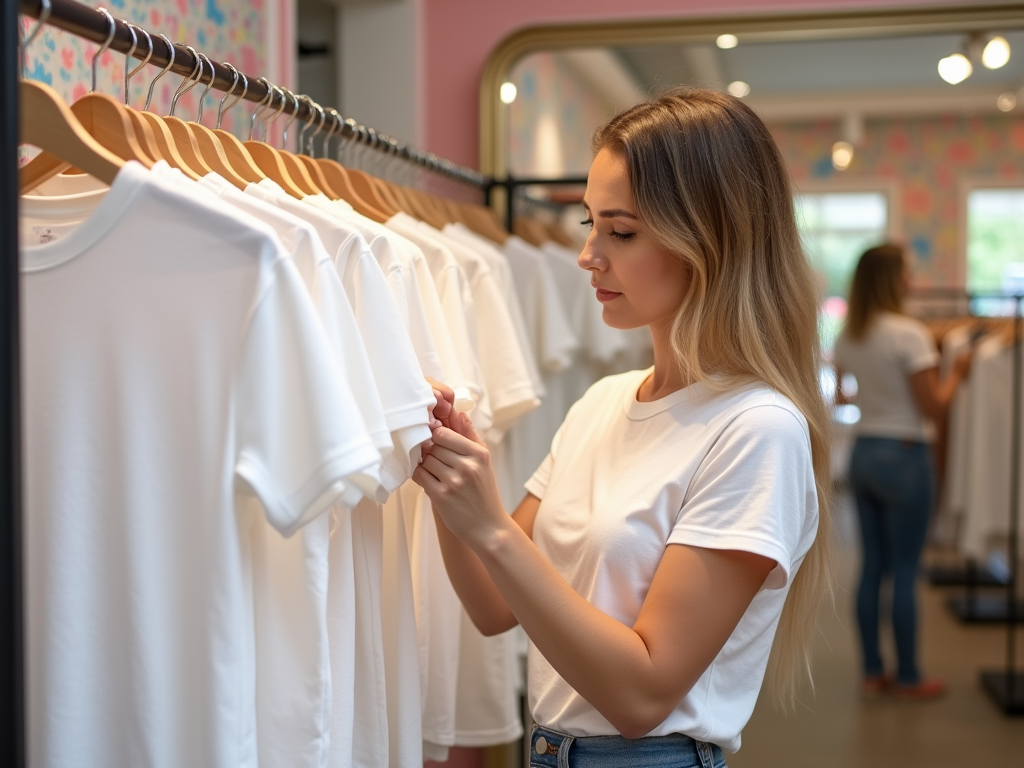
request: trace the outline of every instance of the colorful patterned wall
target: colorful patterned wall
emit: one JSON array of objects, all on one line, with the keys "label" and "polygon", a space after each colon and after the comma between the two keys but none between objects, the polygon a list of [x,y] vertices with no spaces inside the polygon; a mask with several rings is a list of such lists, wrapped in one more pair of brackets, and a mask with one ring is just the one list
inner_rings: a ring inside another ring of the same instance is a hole
[{"label": "colorful patterned wall", "polygon": [[857,146],[852,164],[843,172],[832,168],[831,145],[842,137],[837,121],[772,126],[772,131],[786,159],[797,188],[805,181],[825,182],[840,191],[844,183],[859,185],[879,180],[899,188],[903,240],[915,257],[914,284],[919,287],[959,287],[963,276],[961,230],[964,220],[961,180],[991,179],[996,182],[1019,180],[1024,188],[1024,117],[993,115],[989,116],[871,120],[866,122],[863,142]]},{"label": "colorful patterned wall", "polygon": [[510,169],[515,175],[546,176],[585,175],[591,163],[590,137],[594,130],[615,114],[613,108],[597,95],[556,53],[543,52],[529,55],[516,64],[510,79],[518,88],[517,99],[508,107],[510,124]]},{"label": "colorful patterned wall", "polygon": [[[265,74],[267,62],[265,25],[267,0],[108,0],[104,3],[94,1],[85,3],[94,7],[105,7],[117,19],[140,25],[152,34],[162,33],[172,41],[186,43],[214,60],[230,62],[248,74]],[[26,75],[53,87],[70,103],[89,91],[91,82],[91,60],[99,45],[53,28],[45,28],[28,49]],[[125,56],[107,50],[98,60],[97,91],[122,98]],[[181,77],[169,74],[160,80],[155,90],[151,108],[165,114]],[[146,66],[131,81],[131,105],[141,109],[152,78],[159,72],[156,67]],[[198,86],[178,101],[177,115],[194,119],[202,89]],[[248,122],[240,107],[225,116],[222,127],[230,130]],[[204,123],[210,124],[221,94],[211,91],[204,104]],[[34,28],[36,20],[22,20],[26,29]],[[140,50],[145,51],[145,37],[139,34]],[[246,104],[246,112],[251,115],[251,105]],[[132,69],[140,62],[132,59]]]}]

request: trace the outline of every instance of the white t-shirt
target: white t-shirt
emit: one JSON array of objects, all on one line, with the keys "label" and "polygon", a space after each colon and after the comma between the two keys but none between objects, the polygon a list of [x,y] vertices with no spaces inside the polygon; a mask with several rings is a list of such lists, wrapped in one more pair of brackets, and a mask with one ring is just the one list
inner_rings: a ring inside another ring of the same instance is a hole
[{"label": "white t-shirt", "polygon": [[[536,545],[575,590],[604,613],[632,627],[668,544],[754,552],[777,562],[716,659],[668,717],[650,735],[682,733],[732,752],[740,747],[740,734],[754,707],[789,584],[815,538],[818,513],[808,429],[802,415],[787,398],[756,383],[717,394],[697,383],[654,402],[638,402],[635,395],[650,369],[608,377],[595,384],[572,409],[554,439],[550,454],[525,487],[542,500],[532,532]],[[536,723],[579,737],[616,734],[614,727],[564,681],[532,644],[529,655],[529,702]]]},{"label": "white t-shirt", "polygon": [[129,162],[91,215],[50,243],[22,251],[23,293],[27,621],[29,755],[35,766],[258,765],[257,689],[250,538],[265,527],[236,493],[255,491],[272,526],[287,536],[324,513],[344,489],[344,478],[380,459],[367,434],[353,435],[352,423],[334,395],[346,386],[296,268],[270,230],[205,199],[195,199]]},{"label": "white t-shirt", "polygon": [[843,334],[836,342],[834,357],[836,366],[857,379],[857,404],[862,414],[856,429],[858,435],[925,441],[932,438],[932,427],[922,414],[913,397],[908,376],[938,365],[939,358],[932,335],[922,323],[906,316],[885,312],[878,315],[871,323],[864,338],[856,342]]},{"label": "white t-shirt", "polygon": [[291,197],[267,178],[258,184],[250,184],[245,191],[270,202],[313,225],[334,263],[353,308],[371,365],[395,448],[385,460],[382,470],[383,493],[377,500],[383,503],[387,495],[412,475],[420,455],[420,444],[430,437],[428,408],[435,402],[430,386],[425,380],[402,317],[403,313],[397,305],[380,267],[362,236],[350,226],[334,217]]}]

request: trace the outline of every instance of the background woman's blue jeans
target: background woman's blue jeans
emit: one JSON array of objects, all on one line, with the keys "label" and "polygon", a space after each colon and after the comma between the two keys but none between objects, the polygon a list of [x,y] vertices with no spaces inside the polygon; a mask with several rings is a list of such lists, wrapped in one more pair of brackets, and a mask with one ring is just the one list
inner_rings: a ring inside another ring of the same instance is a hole
[{"label": "background woman's blue jeans", "polygon": [[894,439],[862,437],[856,440],[851,459],[850,482],[857,505],[863,549],[863,568],[857,596],[857,617],[861,638],[865,677],[878,676],[883,673],[883,664],[879,650],[879,594],[883,576],[891,575],[893,582],[892,620],[897,652],[897,678],[900,685],[913,685],[920,681],[916,660],[916,618],[915,581],[932,507],[934,479],[930,446],[925,443]]}]

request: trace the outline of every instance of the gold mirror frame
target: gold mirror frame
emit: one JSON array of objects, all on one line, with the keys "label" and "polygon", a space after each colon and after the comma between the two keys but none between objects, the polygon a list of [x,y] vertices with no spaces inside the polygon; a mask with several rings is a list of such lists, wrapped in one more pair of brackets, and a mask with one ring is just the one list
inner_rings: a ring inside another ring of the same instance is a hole
[{"label": "gold mirror frame", "polygon": [[726,17],[542,26],[523,29],[512,34],[499,44],[486,63],[480,84],[480,169],[486,175],[500,180],[507,176],[507,122],[501,114],[508,107],[499,100],[499,90],[520,58],[535,52],[580,47],[655,45],[711,40],[717,35],[728,32],[750,41],[807,40],[836,39],[866,36],[893,36],[934,33],[963,33],[1024,27],[1024,3],[980,5],[963,3],[950,7],[848,12],[786,13],[767,15],[736,15]]}]

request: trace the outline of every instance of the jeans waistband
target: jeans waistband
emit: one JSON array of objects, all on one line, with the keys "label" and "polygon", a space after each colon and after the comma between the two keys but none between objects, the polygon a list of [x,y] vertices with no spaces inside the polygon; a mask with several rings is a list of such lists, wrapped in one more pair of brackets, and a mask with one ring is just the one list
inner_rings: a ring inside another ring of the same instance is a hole
[{"label": "jeans waistband", "polygon": [[530,768],[609,768],[629,765],[634,768],[725,768],[726,764],[722,752],[716,745],[696,740],[683,734],[627,739],[619,735],[576,737],[547,728],[535,725],[531,736]]}]

